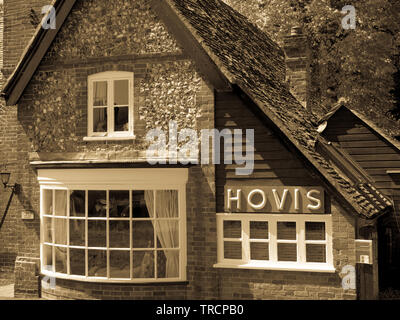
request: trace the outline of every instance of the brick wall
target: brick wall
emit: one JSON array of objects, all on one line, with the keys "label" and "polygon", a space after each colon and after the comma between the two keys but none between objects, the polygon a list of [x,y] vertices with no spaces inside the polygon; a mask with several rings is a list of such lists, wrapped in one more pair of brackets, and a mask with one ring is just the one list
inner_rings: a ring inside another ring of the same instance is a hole
[{"label": "brick wall", "polygon": [[34,258],[18,257],[15,263],[15,272],[14,295],[15,298],[24,297],[36,298],[40,295],[39,274],[39,269],[40,263],[39,258]]},{"label": "brick wall", "polygon": [[37,20],[41,20],[43,16],[41,13],[41,8],[45,5],[49,4],[49,0],[32,0],[28,1],[20,0],[4,0],[4,73],[7,78],[11,73],[19,60],[22,53],[35,31],[37,25],[36,24]]},{"label": "brick wall", "polygon": [[286,57],[286,66],[287,64],[286,77],[292,93],[302,104],[306,108],[311,109],[310,98],[310,52],[307,44],[308,42],[307,38],[302,32],[301,28],[297,27],[293,27],[291,35],[284,37],[284,49]]}]

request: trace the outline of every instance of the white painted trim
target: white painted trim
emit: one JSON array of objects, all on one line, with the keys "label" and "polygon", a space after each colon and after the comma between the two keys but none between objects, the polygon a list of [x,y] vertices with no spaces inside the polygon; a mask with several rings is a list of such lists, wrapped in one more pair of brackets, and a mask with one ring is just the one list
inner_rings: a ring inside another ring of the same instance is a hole
[{"label": "white painted trim", "polygon": [[137,136],[133,135],[115,136],[107,135],[109,136],[91,136],[85,137],[84,136],[83,141],[120,141],[131,140],[135,140]]},{"label": "white painted trim", "polygon": [[187,183],[188,179],[188,168],[133,168],[129,169],[117,168],[105,168],[103,169],[38,169],[38,180],[40,185],[44,185],[49,188],[82,188],[89,187],[95,190],[100,190],[106,188],[117,190],[122,187],[135,189],[146,190],[171,188],[173,187],[177,188]]},{"label": "white painted trim", "polygon": [[138,284],[155,283],[153,284],[162,283],[185,283],[187,280],[179,278],[169,278],[147,279],[139,279],[131,280],[128,278],[117,278],[107,279],[107,277],[93,277],[85,276],[69,275],[61,273],[53,272],[49,272],[41,269],[41,275],[46,275],[51,277],[55,277],[61,279],[75,280],[79,281],[99,283],[122,283],[126,284],[127,283]]},{"label": "white painted trim", "polygon": [[386,173],[389,174],[400,174],[400,170],[387,170]]},{"label": "white painted trim", "polygon": [[336,269],[333,266],[329,265],[313,263],[302,264],[296,263],[281,263],[277,264],[269,263],[262,263],[258,264],[253,262],[251,263],[234,264],[226,263],[220,263],[214,264],[213,268],[218,268],[241,269],[246,269],[269,270],[292,271],[316,272],[331,273],[335,273]]},{"label": "white painted trim", "polygon": [[[84,137],[83,141],[107,141],[130,140],[135,139],[134,132],[134,72],[118,71],[107,71],[88,76],[88,90],[87,94],[88,100],[88,120],[87,137]],[[129,80],[129,106],[128,104],[129,112],[129,131],[125,132],[114,132],[114,86],[112,82],[116,80]],[[107,109],[107,132],[103,132],[99,133],[93,132],[93,109],[95,108],[93,105],[93,82],[97,82],[99,81],[103,81],[107,82],[107,106],[105,106]]]}]

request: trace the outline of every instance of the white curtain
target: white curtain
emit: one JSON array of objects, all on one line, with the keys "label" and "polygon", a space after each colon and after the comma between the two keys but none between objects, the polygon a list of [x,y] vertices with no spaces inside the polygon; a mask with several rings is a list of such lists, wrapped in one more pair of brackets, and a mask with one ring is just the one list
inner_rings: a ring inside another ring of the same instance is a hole
[{"label": "white curtain", "polygon": [[[177,191],[169,190],[164,191],[156,191],[156,204],[154,207],[154,191],[145,191],[145,201],[150,217],[154,217],[154,212],[156,212],[156,218],[178,218],[178,196]],[[153,225],[157,231],[157,236],[163,248],[177,248],[179,245],[179,229],[177,220],[157,220],[153,220]],[[176,250],[163,250],[166,257],[166,278],[179,277],[179,252]]]},{"label": "white curtain", "polygon": [[[54,235],[54,239],[56,244],[60,244],[67,245],[67,227],[68,219],[54,219],[54,226],[55,230]],[[55,193],[54,206],[55,204],[55,216],[66,216],[67,208],[67,191],[63,190],[56,190]],[[55,261],[61,261],[64,269],[63,272],[66,272],[66,249],[64,248],[56,247],[56,254]]]},{"label": "white curtain", "polygon": [[[70,196],[70,208],[71,216],[75,217],[81,215],[81,216],[85,215],[84,209],[85,205],[85,200],[76,195],[73,190],[73,192]],[[78,220],[74,219],[72,220],[73,224],[73,231],[75,235],[78,234],[82,238],[80,239],[84,239],[84,234],[85,230],[84,228],[84,224],[80,224],[79,225]],[[71,229],[70,232],[72,231]]]},{"label": "white curtain", "polygon": [[[55,200],[54,198],[55,206],[55,216],[61,216],[65,217],[66,216],[67,206],[67,191],[65,190],[56,190],[55,193]],[[55,243],[58,244],[62,244],[66,245],[67,244],[66,240],[67,234],[67,220],[65,219],[55,219]]]}]

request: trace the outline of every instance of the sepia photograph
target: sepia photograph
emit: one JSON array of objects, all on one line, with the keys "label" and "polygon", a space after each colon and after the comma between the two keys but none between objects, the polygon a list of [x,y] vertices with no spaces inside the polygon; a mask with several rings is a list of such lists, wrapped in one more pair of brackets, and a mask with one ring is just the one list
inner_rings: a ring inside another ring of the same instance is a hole
[{"label": "sepia photograph", "polygon": [[150,317],[197,318],[232,316],[256,319],[255,309],[271,300],[400,301],[400,0],[0,0],[0,302],[36,300],[110,300],[149,301],[143,312]]}]

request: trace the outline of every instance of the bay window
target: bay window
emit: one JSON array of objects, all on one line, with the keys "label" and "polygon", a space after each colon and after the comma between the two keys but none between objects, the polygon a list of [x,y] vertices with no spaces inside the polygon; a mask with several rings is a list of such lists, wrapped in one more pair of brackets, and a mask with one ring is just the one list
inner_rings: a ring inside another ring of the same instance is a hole
[{"label": "bay window", "polygon": [[331,215],[289,214],[234,214],[222,213],[217,215],[218,253],[218,262],[214,267],[228,268],[271,269],[334,272],[332,253]]},{"label": "bay window", "polygon": [[[41,246],[42,273],[58,277],[94,281],[117,282],[160,282],[185,280],[186,247],[185,230],[185,183],[186,169],[170,169],[175,172],[169,172],[163,169],[101,169],[94,170],[40,170],[39,180],[41,184]],[[175,182],[170,182],[173,175]],[[66,172],[72,175],[66,176]]]}]

